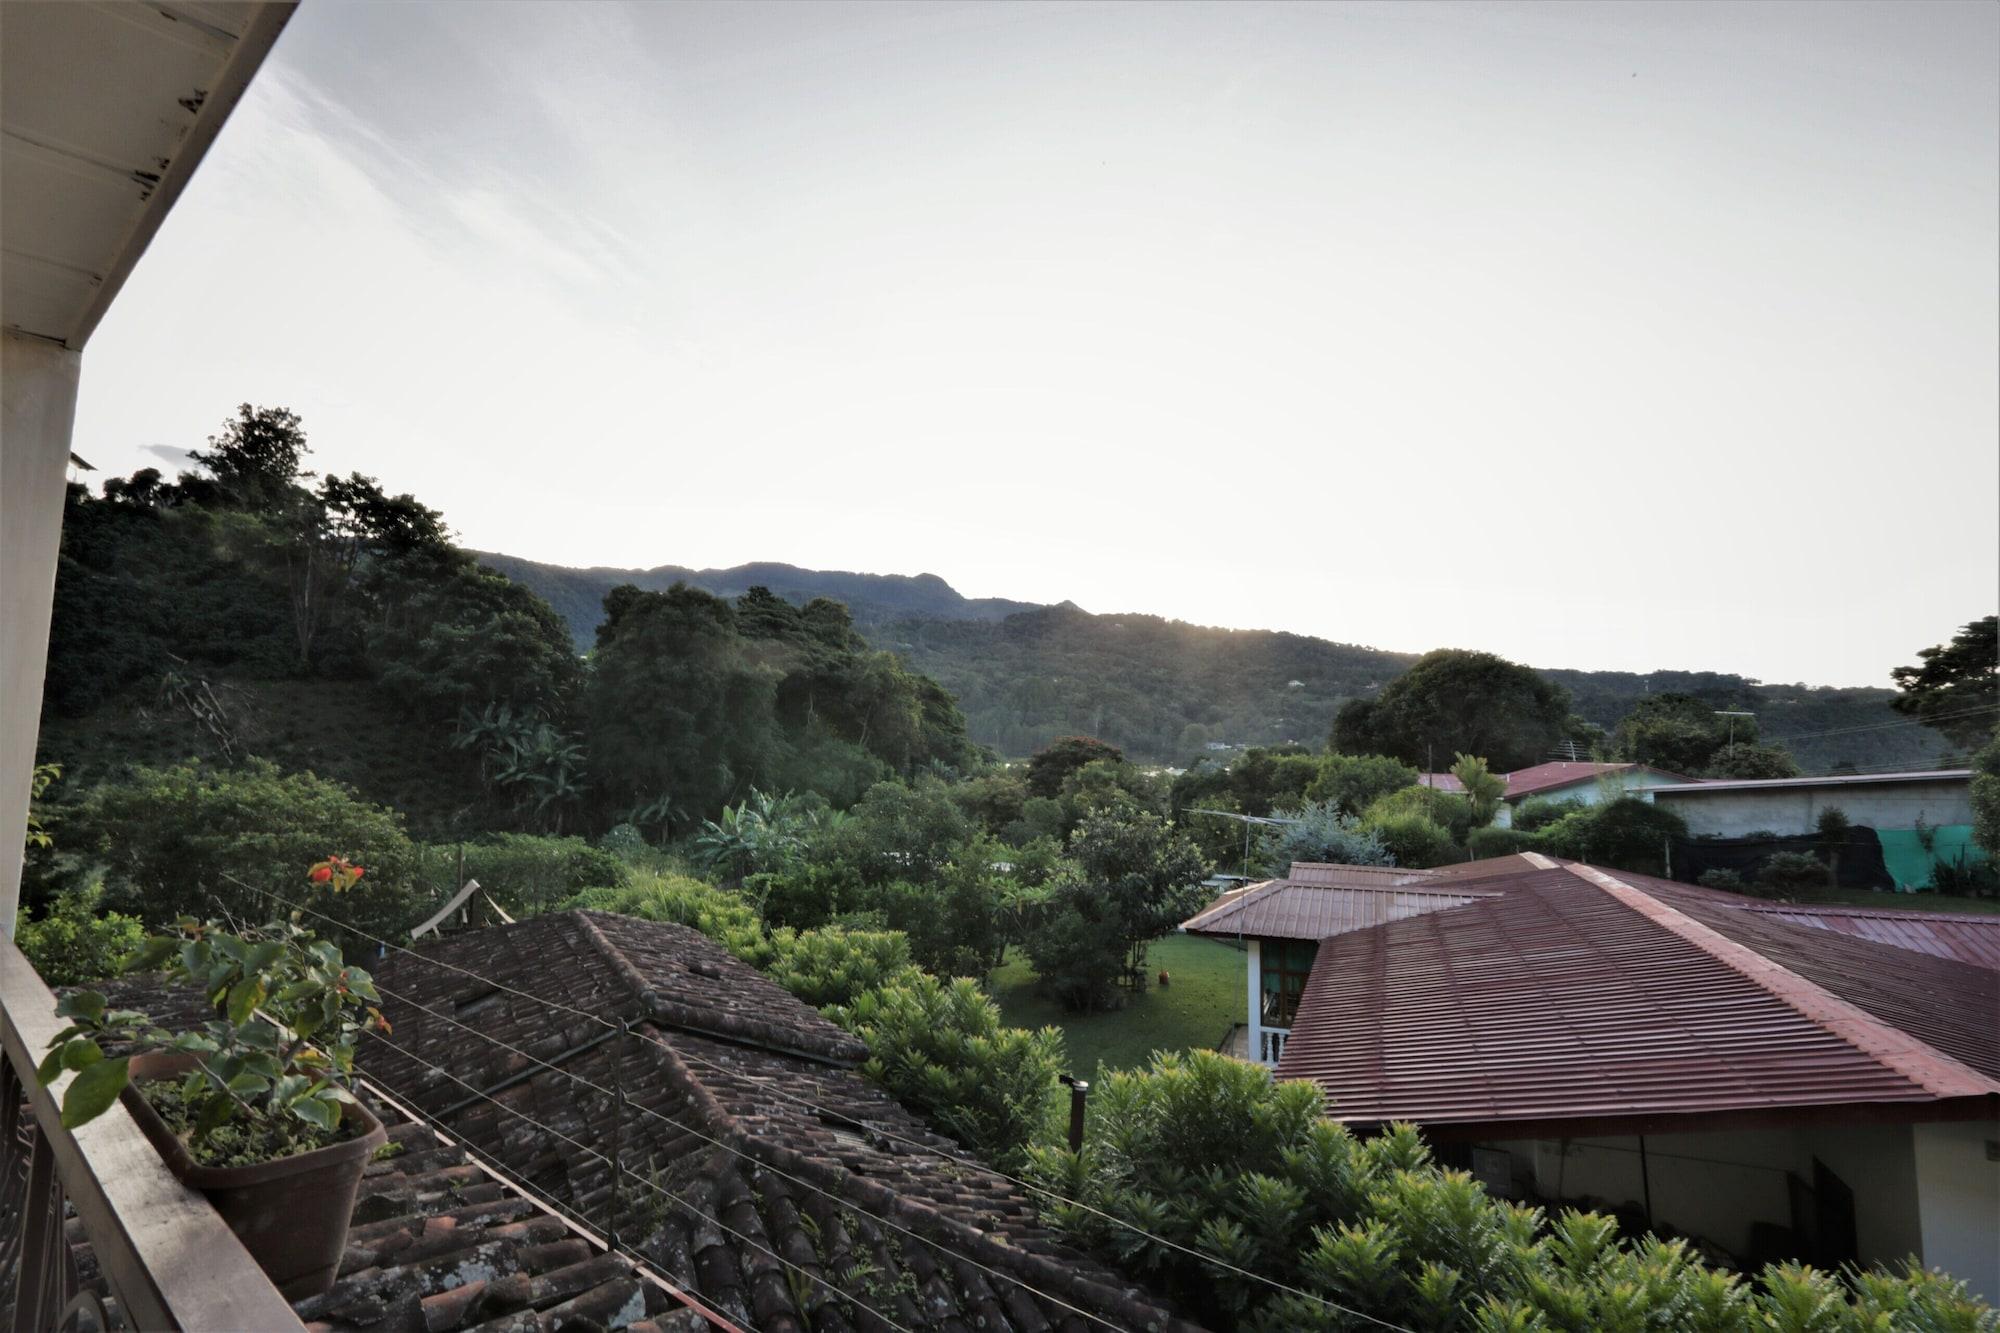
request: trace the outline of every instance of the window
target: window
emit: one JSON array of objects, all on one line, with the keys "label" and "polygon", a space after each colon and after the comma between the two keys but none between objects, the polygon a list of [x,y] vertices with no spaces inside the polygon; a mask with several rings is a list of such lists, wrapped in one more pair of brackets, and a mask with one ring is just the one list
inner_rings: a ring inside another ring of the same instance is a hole
[{"label": "window", "polygon": [[1288,1028],[1292,1023],[1318,948],[1316,942],[1275,940],[1263,940],[1260,948],[1262,1004],[1261,1023],[1266,1026]]}]

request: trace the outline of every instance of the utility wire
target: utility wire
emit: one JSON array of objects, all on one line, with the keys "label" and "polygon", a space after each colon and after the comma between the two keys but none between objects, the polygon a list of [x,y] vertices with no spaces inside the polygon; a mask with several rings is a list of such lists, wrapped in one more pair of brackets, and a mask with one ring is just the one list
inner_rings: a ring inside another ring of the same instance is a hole
[{"label": "utility wire", "polygon": [[[1405,1327],[1344,1305],[1312,1292],[1297,1288],[1264,1275],[1240,1267],[1218,1257],[1148,1231],[1127,1220],[1077,1200],[1071,1199],[1047,1188],[1014,1176],[971,1158],[980,1167],[1025,1189],[1088,1213],[1156,1243],[1205,1263],[1270,1287],[1278,1291],[1315,1302],[1329,1309],[1364,1320],[1374,1325],[1401,1333],[1415,1333]],[[226,873],[223,877],[294,909],[307,913],[340,928],[348,930],[382,946],[460,974],[491,988],[612,1028],[620,1026],[600,1016],[561,1002],[519,990],[447,961],[403,947],[342,922]],[[968,1161],[968,1156],[956,1156],[933,1145],[899,1135],[871,1123],[869,1128],[893,1141],[905,1143],[954,1162]],[[725,1069],[689,1052],[679,1050],[642,1033],[632,1032],[633,1036],[650,1041],[672,1052],[676,1057],[734,1077],[744,1077],[739,1072]],[[853,1117],[830,1111],[762,1080],[755,1081],[776,1095],[795,1102],[818,1113],[833,1115],[841,1119],[849,1119]],[[704,1137],[697,1131],[648,1108],[640,1107],[644,1111],[699,1137]],[[550,1069],[557,1068],[512,1047],[506,1048]],[[1012,1275],[996,1274],[1031,1291],[1036,1290]],[[479,1035],[498,1045],[507,1045],[481,1031]],[[823,1194],[827,1192],[805,1182],[798,1182]],[[758,1159],[753,1159],[766,1169],[777,1170]],[[445,1018],[434,1011],[419,1005],[434,1016]],[[977,1262],[962,1256],[957,1256],[978,1267]],[[466,1027],[454,1019],[447,1019],[456,1026]],[[927,1243],[937,1245],[926,1237],[916,1236]],[[741,1153],[729,1145],[720,1145],[731,1151]],[[1064,1302],[1049,1297],[1056,1305]],[[478,1031],[467,1026],[467,1031]]]},{"label": "utility wire", "polygon": [[[714,1225],[789,1269],[817,1282],[838,1300],[849,1302],[871,1313],[902,1333],[913,1333],[909,1329],[818,1275],[786,1259],[710,1214],[689,1203],[685,1198],[650,1179],[620,1170],[618,1164],[606,1155],[506,1104],[452,1072],[424,1059],[371,1029],[365,1029],[371,1037],[403,1056],[446,1077],[502,1110],[604,1163],[618,1176],[650,1189],[684,1208],[694,1216]],[[399,1093],[416,1104],[411,1094],[392,1087],[389,1091]]]}]

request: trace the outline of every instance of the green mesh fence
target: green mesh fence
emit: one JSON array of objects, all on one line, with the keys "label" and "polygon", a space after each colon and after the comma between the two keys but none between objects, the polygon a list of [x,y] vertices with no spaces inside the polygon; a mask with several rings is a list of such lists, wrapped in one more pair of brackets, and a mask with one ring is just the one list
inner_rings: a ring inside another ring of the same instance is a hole
[{"label": "green mesh fence", "polygon": [[1956,863],[1962,855],[1969,865],[1987,860],[1986,853],[1971,842],[1971,825],[1937,826],[1929,832],[1932,847],[1927,851],[1914,829],[1876,829],[1885,864],[1898,890],[1929,888],[1933,886],[1933,868],[1938,861]]}]

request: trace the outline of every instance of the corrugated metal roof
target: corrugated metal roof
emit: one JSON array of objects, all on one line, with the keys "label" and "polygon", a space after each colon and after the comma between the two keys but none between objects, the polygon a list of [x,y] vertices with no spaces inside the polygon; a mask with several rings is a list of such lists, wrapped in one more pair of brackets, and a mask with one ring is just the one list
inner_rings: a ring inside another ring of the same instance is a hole
[{"label": "corrugated metal roof", "polygon": [[1738,792],[1749,790],[1808,788],[1928,781],[1970,781],[1970,769],[1951,769],[1768,779],[1705,779],[1684,785],[1652,789],[1652,795],[1669,795],[1676,798],[1690,795],[1703,796],[1719,792]]},{"label": "corrugated metal roof", "polygon": [[1795,925],[1827,930],[1991,969],[2000,969],[2000,914],[1982,916],[1914,911],[1820,908],[1790,904],[1749,908]]},{"label": "corrugated metal roof", "polygon": [[1458,889],[1436,890],[1420,884],[1408,886],[1389,884],[1361,887],[1276,880],[1263,883],[1240,895],[1228,895],[1183,924],[1183,929],[1194,934],[1317,941],[1332,936],[1476,901],[1483,895]]},{"label": "corrugated metal roof", "polygon": [[1292,883],[1362,888],[1412,884],[1419,884],[1431,878],[1434,872],[1424,869],[1389,866],[1368,866],[1327,863],[1293,862],[1285,878]]},{"label": "corrugated metal roof", "polygon": [[1775,919],[1711,891],[1634,876],[1607,876],[1540,858],[1513,857],[1461,867],[1455,887],[1502,888],[1498,895],[1338,936],[1323,943],[1277,1073],[1320,1083],[1338,1120],[1484,1125],[1709,1116],[1874,1104],[1921,1104],[1959,1096],[2000,1098],[2000,975],[1972,966]]},{"label": "corrugated metal roof", "polygon": [[[1532,795],[1592,780],[1603,775],[1636,770],[1656,773],[1685,784],[1701,781],[1647,765],[1623,762],[1552,761],[1499,775],[1505,779],[1504,800],[1513,801]],[[1424,773],[1418,781],[1440,791],[1458,793],[1464,790],[1463,784],[1452,773]]]}]

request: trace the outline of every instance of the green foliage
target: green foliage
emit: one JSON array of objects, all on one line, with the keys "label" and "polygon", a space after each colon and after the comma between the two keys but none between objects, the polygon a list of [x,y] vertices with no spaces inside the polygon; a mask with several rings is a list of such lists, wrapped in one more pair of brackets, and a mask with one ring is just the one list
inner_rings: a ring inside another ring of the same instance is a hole
[{"label": "green foliage", "polygon": [[1226,1330],[1354,1329],[1378,1321],[1423,1330],[1701,1330],[1711,1333],[1787,1330],[1994,1329],[1995,1313],[1951,1279],[1912,1266],[1903,1274],[1853,1274],[1849,1280],[1791,1266],[1773,1266],[1754,1285],[1705,1266],[1683,1241],[1624,1240],[1613,1218],[1569,1209],[1557,1216],[1489,1197],[1469,1175],[1437,1167],[1415,1129],[1402,1125],[1363,1143],[1326,1118],[1321,1093],[1310,1083],[1275,1084],[1265,1069],[1208,1052],[1158,1056],[1149,1070],[1113,1075],[1097,1084],[1082,1153],[1045,1146],[1030,1151],[1030,1175],[1045,1191],[1045,1217],[1075,1243],[1171,1296],[1205,1325]]},{"label": "green foliage", "polygon": [[1712,778],[1763,779],[1799,776],[1800,769],[1790,753],[1781,745],[1759,745],[1739,741],[1732,745],[1724,745],[1716,750],[1707,766],[1700,771],[1700,776]]},{"label": "green foliage", "polygon": [[1515,808],[1511,821],[1512,829],[1531,833],[1539,831],[1572,813],[1587,809],[1587,803],[1576,797],[1562,798],[1536,797],[1523,801]]},{"label": "green foliage", "polygon": [[1701,873],[1697,878],[1697,883],[1705,887],[1734,892],[1742,892],[1747,887],[1739,871],[1727,868],[1712,868]]},{"label": "green foliage", "polygon": [[564,903],[562,908],[593,910],[688,926],[719,942],[734,955],[755,966],[766,966],[774,955],[755,908],[740,895],[687,876],[634,871],[621,886],[585,890]]},{"label": "green foliage", "polygon": [[460,845],[434,845],[418,849],[425,876],[445,888],[456,887],[459,855],[463,854],[463,877],[477,880],[484,891],[513,916],[540,914],[585,889],[621,886],[628,874],[626,864],[612,853],[592,846],[581,838],[511,833],[491,835]]},{"label": "green foliage", "polygon": [[144,939],[143,924],[135,917],[116,912],[100,912],[101,884],[61,891],[42,914],[29,914],[20,922],[16,943],[46,984],[52,987],[70,986],[111,976]]},{"label": "green foliage", "polygon": [[1541,849],[1555,855],[1637,873],[1659,875],[1664,872],[1669,839],[1687,837],[1686,825],[1679,816],[1636,797],[1625,797],[1572,812],[1540,831]]},{"label": "green foliage", "polygon": [[226,502],[245,509],[268,510],[284,503],[309,473],[304,468],[304,456],[311,452],[299,415],[283,408],[254,408],[245,402],[217,435],[209,437],[207,451],[190,451],[190,459],[208,473],[214,489]]},{"label": "green foliage", "polygon": [[1004,1026],[997,1008],[970,979],[944,982],[922,973],[860,996],[849,1006],[834,1009],[829,1015],[862,1038],[871,1050],[863,1071],[988,1162],[1009,1170],[1020,1167],[1030,1146],[1051,1134],[1057,1091],[1056,1077],[1064,1067],[1061,1033],[1053,1027],[1032,1031]]},{"label": "green foliage", "polygon": [[[380,1001],[366,970],[345,964],[337,947],[281,916],[257,929],[237,934],[187,917],[178,921],[172,933],[149,937],[127,963],[133,970],[161,970],[166,978],[200,988],[219,1016],[196,1029],[167,1033],[138,1011],[108,1009],[102,993],[77,991],[60,1000],[56,1012],[70,1023],[53,1036],[38,1075],[46,1085],[65,1070],[79,1073],[65,1090],[61,1111],[64,1126],[75,1129],[105,1111],[128,1081],[130,1055],[157,1052],[192,1056],[192,1067],[180,1083],[177,1100],[187,1109],[195,1146],[230,1122],[298,1120],[330,1136],[339,1124],[342,1103],[352,1103],[353,1051],[364,1028],[387,1027],[375,1005]],[[129,1055],[107,1058],[101,1043],[112,1038],[126,1044]],[[357,876],[349,869],[332,877],[335,888],[349,887]]]},{"label": "green foliage", "polygon": [[1488,653],[1443,648],[1422,657],[1371,700],[1355,700],[1342,707],[1333,724],[1331,747],[1342,752],[1386,754],[1420,767],[1455,751],[1487,756],[1505,772],[1539,762],[1573,731],[1567,692],[1533,670]]},{"label": "green foliage", "polygon": [[1484,758],[1461,753],[1455,755],[1450,772],[1462,786],[1469,809],[1471,827],[1482,828],[1489,825],[1500,807],[1507,785],[1504,779],[1490,771]]},{"label": "green foliage", "polygon": [[1358,816],[1380,797],[1418,783],[1420,775],[1417,769],[1389,756],[1368,754],[1352,755],[1332,752],[1319,757],[1317,772],[1303,794],[1311,801],[1330,801],[1347,815]]},{"label": "green foliage", "polygon": [[1766,858],[1759,866],[1757,872],[1758,883],[1766,889],[1779,893],[1791,893],[1825,887],[1829,879],[1827,866],[1815,855],[1797,852],[1777,852]]},{"label": "green foliage", "polygon": [[1992,736],[2000,708],[2000,616],[1990,615],[1964,625],[1949,642],[1920,650],[1920,665],[1897,667],[1890,674],[1900,694],[1892,704],[1898,711],[1921,720],[1962,749],[1969,750]]},{"label": "green foliage", "polygon": [[364,884],[319,909],[372,934],[389,935],[425,914],[411,891],[417,853],[395,812],[360,801],[344,787],[303,773],[283,774],[266,761],[251,760],[232,770],[189,763],[165,770],[138,769],[129,778],[98,787],[71,818],[73,851],[103,865],[107,902],[155,926],[218,909],[237,920],[260,921],[276,908],[272,893],[297,901],[298,881],[284,869],[339,854],[369,867]]},{"label": "green foliage", "polygon": [[1113,1007],[1117,994],[1117,982],[1126,972],[1129,958],[1124,943],[1094,919],[1065,902],[1025,936],[1023,946],[1035,970],[1037,990],[1060,1004],[1066,1012],[1089,1013]]},{"label": "green foliage", "polygon": [[1468,839],[1467,848],[1470,859],[1479,860],[1536,850],[1539,844],[1535,834],[1516,827],[1508,828],[1490,826],[1473,830]]},{"label": "green foliage", "polygon": [[1359,826],[1361,831],[1374,837],[1384,846],[1393,859],[1390,864],[1412,868],[1428,868],[1457,862],[1463,858],[1450,830],[1417,812],[1397,813],[1380,813],[1373,809]]},{"label": "green foliage", "polygon": [[1364,829],[1333,800],[1310,802],[1291,812],[1288,818],[1298,821],[1267,831],[1260,841],[1260,855],[1266,874],[1283,877],[1294,862],[1317,862],[1354,865],[1390,865],[1390,852],[1378,834]]},{"label": "green foliage", "polygon": [[54,840],[48,829],[48,824],[40,803],[49,788],[61,777],[61,765],[49,763],[36,765],[31,773],[30,802],[26,820],[25,849],[29,851],[46,851],[53,848]]},{"label": "green foliage", "polygon": [[1119,748],[1090,736],[1062,736],[1039,751],[1030,760],[1025,774],[1028,795],[1046,798],[1058,796],[1066,779],[1089,764],[1102,760],[1122,763],[1125,757]]},{"label": "green foliage", "polygon": [[1971,801],[1973,816],[1973,841],[1992,858],[2000,859],[2000,736],[1996,736],[1973,756],[1972,764],[1974,771],[1971,783]]},{"label": "green foliage", "polygon": [[1742,744],[1755,744],[1759,732],[1756,716],[1729,718],[1718,717],[1716,701],[1670,691],[1646,696],[1620,722],[1613,735],[1614,749],[1619,758],[1688,776],[1700,775],[1709,768],[1718,750],[1729,744],[1732,735]]},{"label": "green foliage", "polygon": [[907,937],[902,932],[827,928],[803,931],[778,930],[771,933],[771,959],[764,967],[768,974],[805,1003],[821,1009],[854,1005],[866,994],[892,987],[920,984],[921,973],[913,961]]},{"label": "green foliage", "polygon": [[1381,821],[1407,817],[1418,817],[1443,827],[1453,842],[1463,844],[1475,826],[1471,801],[1457,793],[1438,790],[1425,784],[1403,788],[1377,799],[1363,813],[1364,822]]}]

